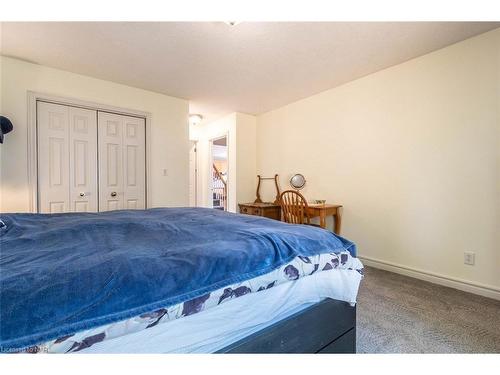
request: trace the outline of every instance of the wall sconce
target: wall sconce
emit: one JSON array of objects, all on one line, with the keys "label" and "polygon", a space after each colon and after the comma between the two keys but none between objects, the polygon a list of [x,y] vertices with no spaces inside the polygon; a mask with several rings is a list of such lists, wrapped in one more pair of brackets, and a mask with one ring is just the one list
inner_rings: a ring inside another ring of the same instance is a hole
[{"label": "wall sconce", "polygon": [[192,125],[198,125],[202,122],[203,118],[203,116],[199,114],[190,114],[189,117],[189,124]]}]

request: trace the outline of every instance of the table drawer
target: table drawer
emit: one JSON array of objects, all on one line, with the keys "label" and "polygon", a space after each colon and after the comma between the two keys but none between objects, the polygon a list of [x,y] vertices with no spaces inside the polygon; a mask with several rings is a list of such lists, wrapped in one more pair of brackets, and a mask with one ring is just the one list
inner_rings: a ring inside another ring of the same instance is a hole
[{"label": "table drawer", "polygon": [[244,206],[240,206],[240,213],[258,216],[262,216],[264,211],[263,210],[263,209],[258,207]]},{"label": "table drawer", "polygon": [[252,215],[254,215],[261,216],[262,214],[262,209],[260,208],[252,208]]},{"label": "table drawer", "polygon": [[242,214],[265,217],[277,220],[281,220],[281,210],[279,206],[275,205],[267,205],[245,204],[239,204],[239,212]]}]

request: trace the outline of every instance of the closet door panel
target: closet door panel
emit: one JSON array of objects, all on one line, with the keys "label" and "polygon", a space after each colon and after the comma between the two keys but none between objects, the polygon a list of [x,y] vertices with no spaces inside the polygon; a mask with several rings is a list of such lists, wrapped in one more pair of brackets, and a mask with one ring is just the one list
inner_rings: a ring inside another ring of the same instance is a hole
[{"label": "closet door panel", "polygon": [[123,208],[124,191],[123,184],[123,121],[122,116],[103,112],[98,112],[98,133],[99,185],[99,211],[107,211],[121,209]]},{"label": "closet door panel", "polygon": [[70,198],[72,211],[79,212],[97,212],[98,208],[97,169],[97,111],[78,108],[70,107],[69,112],[70,146]]},{"label": "closet door panel", "polygon": [[37,136],[38,158],[38,211],[41,213],[58,213],[71,211],[69,177],[70,161],[69,148],[69,110],[67,106],[42,102],[37,102]]},{"label": "closet door panel", "polygon": [[145,119],[123,116],[124,129],[123,135],[124,179],[124,208],[131,209],[145,209]]}]

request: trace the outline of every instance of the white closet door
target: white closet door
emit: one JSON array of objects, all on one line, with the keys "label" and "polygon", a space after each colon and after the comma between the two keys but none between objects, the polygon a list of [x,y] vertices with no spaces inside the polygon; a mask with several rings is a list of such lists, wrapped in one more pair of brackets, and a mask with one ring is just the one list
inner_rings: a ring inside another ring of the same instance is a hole
[{"label": "white closet door", "polygon": [[97,212],[98,206],[97,181],[97,111],[71,107],[69,107],[69,125],[70,147],[70,193],[71,211],[78,212]]},{"label": "white closet door", "polygon": [[37,102],[38,167],[39,191],[39,212],[44,213],[73,212],[97,212],[97,112],[63,105],[41,102]]},{"label": "white closet door", "polygon": [[133,117],[126,116],[103,112],[98,112],[99,186],[99,211],[105,211],[121,209],[145,209],[145,120]]},{"label": "white closet door", "polygon": [[57,213],[70,211],[71,206],[70,202],[69,173],[69,126],[68,107],[66,106],[42,102],[37,102],[37,126],[38,148],[38,189],[39,213]]},{"label": "white closet door", "polygon": [[122,136],[123,122],[121,116],[102,112],[98,112],[98,122],[99,176],[99,211],[106,211],[123,209],[123,171],[122,152],[123,140]]},{"label": "white closet door", "polygon": [[126,209],[145,209],[145,120],[140,118],[126,116],[122,116],[124,123],[123,138],[124,194],[123,204]]}]

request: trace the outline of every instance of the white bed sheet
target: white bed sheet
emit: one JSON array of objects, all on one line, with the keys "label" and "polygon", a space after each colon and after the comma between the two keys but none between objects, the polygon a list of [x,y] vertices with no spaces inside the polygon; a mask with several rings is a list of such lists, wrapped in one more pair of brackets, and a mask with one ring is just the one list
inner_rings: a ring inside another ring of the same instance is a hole
[{"label": "white bed sheet", "polygon": [[178,319],[144,330],[98,343],[77,353],[212,353],[277,322],[326,298],[330,298],[355,304],[359,286],[362,277],[356,270],[335,269],[328,271],[318,272],[310,276],[263,291],[246,295],[235,299],[229,303],[219,305],[196,314]]}]

